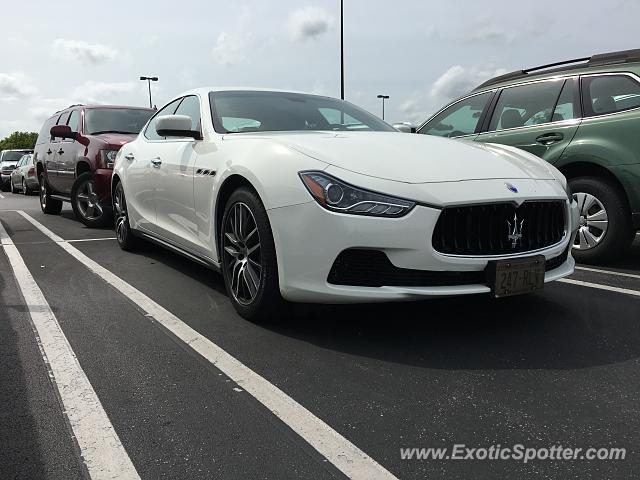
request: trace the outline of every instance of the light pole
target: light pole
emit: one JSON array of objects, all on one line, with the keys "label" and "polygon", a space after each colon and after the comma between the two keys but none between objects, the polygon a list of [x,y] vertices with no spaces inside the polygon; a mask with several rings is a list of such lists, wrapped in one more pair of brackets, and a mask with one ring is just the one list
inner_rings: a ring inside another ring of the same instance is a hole
[{"label": "light pole", "polygon": [[343,4],[344,0],[341,0],[340,9],[341,7],[340,18],[341,42],[341,98],[343,101],[345,97],[344,92],[344,39],[343,16]]},{"label": "light pole", "polygon": [[385,100],[388,99],[389,99],[389,95],[384,95],[381,94],[377,95],[377,98],[382,99],[382,118],[384,121],[385,117]]},{"label": "light pole", "polygon": [[148,82],[149,100],[149,104],[150,108],[153,108],[151,92],[151,88],[150,85],[152,81],[154,82],[158,81],[158,77],[154,77],[140,76],[140,80],[142,81],[146,81]]}]

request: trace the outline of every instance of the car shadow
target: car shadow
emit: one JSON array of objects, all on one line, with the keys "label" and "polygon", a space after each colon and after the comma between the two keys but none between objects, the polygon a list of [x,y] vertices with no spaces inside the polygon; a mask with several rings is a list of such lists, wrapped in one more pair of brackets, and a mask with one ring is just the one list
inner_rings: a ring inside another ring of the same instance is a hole
[{"label": "car shadow", "polygon": [[607,263],[602,265],[601,266],[627,270],[640,272],[640,235],[637,235],[634,242],[627,253],[622,257],[612,262]]},{"label": "car shadow", "polygon": [[101,227],[88,227],[83,225],[79,218],[74,214],[73,210],[64,210],[60,212],[60,217],[71,220],[76,222],[80,225],[85,229],[100,231],[113,231],[114,228],[112,223],[106,225]]},{"label": "car shadow", "polygon": [[[574,369],[610,364],[640,357],[640,324],[624,302],[614,304],[604,297],[572,287],[561,287],[552,283],[547,285],[546,291],[535,295],[498,299],[483,295],[431,299],[413,302],[343,305],[292,304],[272,321],[258,324],[247,321],[237,315],[230,305],[225,310],[232,318],[224,320],[237,322],[340,353],[427,368],[477,370],[522,369]],[[182,273],[224,295],[226,291],[221,275],[160,247],[148,244],[140,254]]]}]

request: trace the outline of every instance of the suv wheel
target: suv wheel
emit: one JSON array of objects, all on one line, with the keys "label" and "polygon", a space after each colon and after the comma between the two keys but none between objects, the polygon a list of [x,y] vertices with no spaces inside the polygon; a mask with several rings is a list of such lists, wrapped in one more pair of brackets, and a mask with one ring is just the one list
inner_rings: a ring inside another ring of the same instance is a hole
[{"label": "suv wheel", "polygon": [[222,266],[224,281],[229,297],[236,311],[243,317],[249,320],[258,321],[272,319],[285,304],[280,294],[275,247],[270,225],[266,211],[255,191],[242,187],[232,193],[225,207],[220,233],[219,244],[221,248]]},{"label": "suv wheel", "polygon": [[131,229],[127,212],[126,200],[123,186],[121,182],[118,182],[115,189],[113,197],[113,207],[116,236],[120,248],[126,251],[132,251],[139,247],[140,239],[134,236],[132,229]]},{"label": "suv wheel", "polygon": [[86,226],[93,228],[107,225],[110,220],[110,215],[108,215],[100,204],[93,179],[93,174],[90,172],[86,172],[77,177],[72,187],[71,194],[71,202],[74,213]]},{"label": "suv wheel", "polygon": [[60,214],[62,207],[62,202],[63,201],[51,198],[50,188],[49,187],[44,172],[42,172],[39,178],[40,182],[40,203],[42,211],[46,214]]},{"label": "suv wheel", "polygon": [[570,186],[578,203],[580,218],[572,253],[576,261],[584,263],[600,263],[612,260],[624,253],[629,247],[634,236],[629,214],[624,200],[614,185],[604,179],[596,177],[579,177],[570,180]]}]

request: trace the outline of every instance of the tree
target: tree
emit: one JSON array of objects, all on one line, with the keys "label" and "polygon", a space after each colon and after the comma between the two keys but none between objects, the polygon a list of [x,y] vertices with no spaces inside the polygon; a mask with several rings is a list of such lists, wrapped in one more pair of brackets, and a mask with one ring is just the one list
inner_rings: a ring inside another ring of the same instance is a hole
[{"label": "tree", "polygon": [[17,131],[0,141],[0,150],[11,149],[33,149],[37,140],[38,134],[34,132],[21,132]]}]

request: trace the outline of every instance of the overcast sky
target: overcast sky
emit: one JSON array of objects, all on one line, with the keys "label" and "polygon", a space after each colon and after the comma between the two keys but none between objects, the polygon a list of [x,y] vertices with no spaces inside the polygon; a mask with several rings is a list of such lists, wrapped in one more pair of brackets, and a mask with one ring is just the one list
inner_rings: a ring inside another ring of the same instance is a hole
[{"label": "overcast sky", "polygon": [[[140,75],[157,75],[161,80],[153,85],[154,101],[159,107],[179,92],[203,85],[271,87],[340,96],[339,61],[339,0],[245,0],[124,1],[26,0],[17,2],[3,2],[0,32],[0,139],[15,130],[38,131],[46,116],[73,103],[108,103],[142,105],[148,102],[146,84],[138,80]],[[421,1],[345,0],[345,46],[346,98],[380,116],[379,92],[388,95],[387,121],[417,121],[495,73],[603,52],[640,47],[637,35],[640,1],[634,0],[538,0],[531,2],[499,0],[470,1]]]}]

